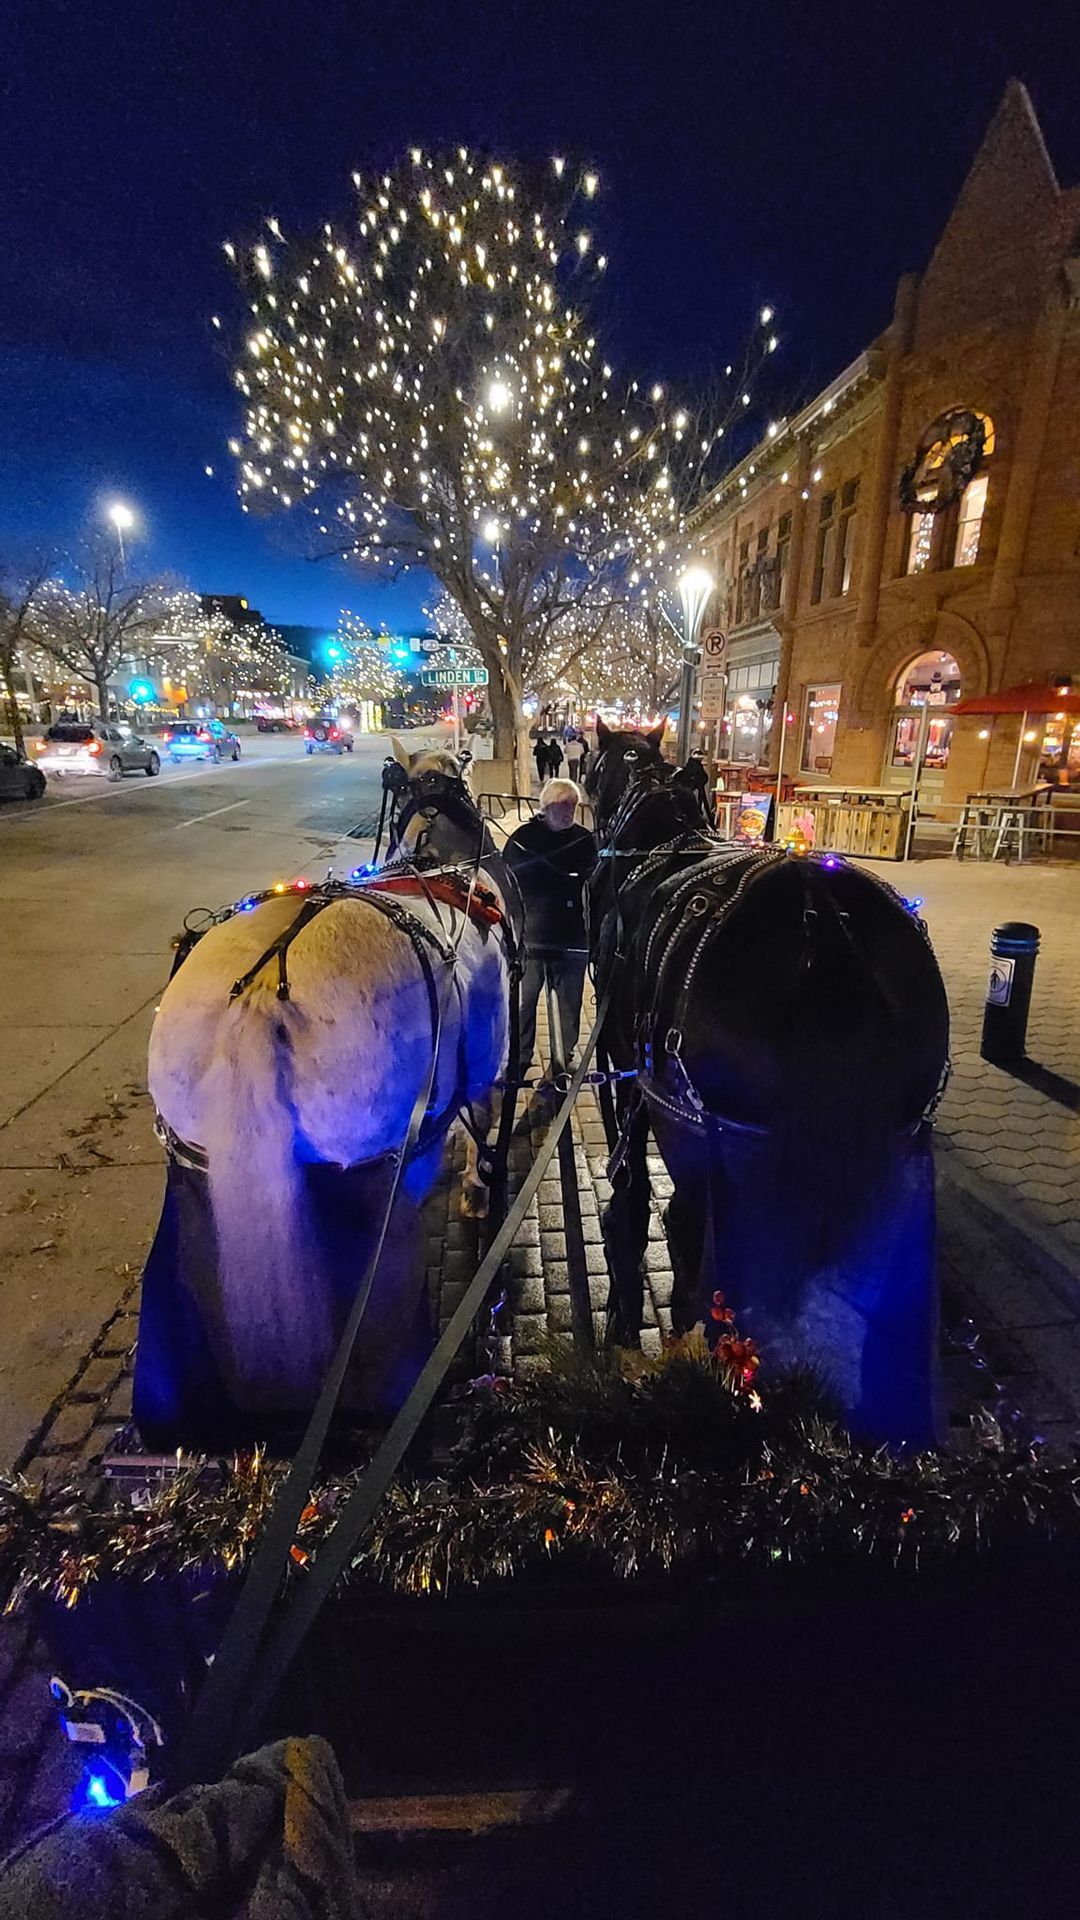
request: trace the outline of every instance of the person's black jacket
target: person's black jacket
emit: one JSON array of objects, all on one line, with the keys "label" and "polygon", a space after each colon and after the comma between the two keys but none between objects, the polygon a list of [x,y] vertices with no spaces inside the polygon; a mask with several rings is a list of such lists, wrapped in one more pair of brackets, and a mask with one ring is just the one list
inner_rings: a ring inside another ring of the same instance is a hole
[{"label": "person's black jacket", "polygon": [[526,944],[531,953],[547,957],[587,947],[583,892],[596,864],[597,850],[593,833],[575,823],[563,831],[552,828],[540,814],[515,831],[506,844],[505,855],[521,888],[526,912]]}]

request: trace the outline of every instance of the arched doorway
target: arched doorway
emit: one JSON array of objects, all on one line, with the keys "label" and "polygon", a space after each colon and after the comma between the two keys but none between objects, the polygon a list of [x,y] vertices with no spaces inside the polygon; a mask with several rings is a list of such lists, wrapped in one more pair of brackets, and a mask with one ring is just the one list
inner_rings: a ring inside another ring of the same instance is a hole
[{"label": "arched doorway", "polygon": [[895,681],[893,709],[889,720],[883,785],[909,788],[917,761],[921,765],[920,786],[925,799],[940,798],[947,767],[954,725],[952,710],[962,695],[961,669],[953,656],[939,649],[922,653],[902,670]]}]

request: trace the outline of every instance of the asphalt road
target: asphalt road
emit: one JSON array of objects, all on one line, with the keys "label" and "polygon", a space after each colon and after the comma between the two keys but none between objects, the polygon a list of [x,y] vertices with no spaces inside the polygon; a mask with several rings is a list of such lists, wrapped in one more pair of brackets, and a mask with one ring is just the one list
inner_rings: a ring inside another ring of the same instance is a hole
[{"label": "asphalt road", "polygon": [[365,856],[354,841],[342,850],[342,837],[377,814],[386,737],[359,738],[352,756],[306,755],[295,738],[252,734],[237,765],[165,767],[157,780],[131,774],[117,785],[91,778],[53,782],[44,802],[0,806],[0,1005],[5,1025],[0,1110],[0,1467],[14,1460],[144,1260],[160,1207],[162,1166],[145,1089],[146,1046],[152,1015],[171,965],[170,942],[192,906],[220,906],[282,878],[321,877],[329,866]]}]

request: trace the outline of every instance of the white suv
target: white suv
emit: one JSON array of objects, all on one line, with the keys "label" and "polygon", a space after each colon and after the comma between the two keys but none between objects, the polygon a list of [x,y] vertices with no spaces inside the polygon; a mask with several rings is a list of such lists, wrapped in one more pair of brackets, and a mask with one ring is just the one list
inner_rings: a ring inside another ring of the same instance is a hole
[{"label": "white suv", "polygon": [[43,772],[56,774],[102,775],[117,780],[126,772],[142,771],[149,776],[158,775],[161,763],[158,752],[140,737],[111,723],[60,721],[50,727],[43,738],[35,743],[34,762]]}]

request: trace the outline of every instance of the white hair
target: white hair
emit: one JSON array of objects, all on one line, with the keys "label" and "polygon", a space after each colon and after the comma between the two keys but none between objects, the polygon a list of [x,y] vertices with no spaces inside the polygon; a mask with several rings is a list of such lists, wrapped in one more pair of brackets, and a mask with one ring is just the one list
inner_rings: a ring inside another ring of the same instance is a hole
[{"label": "white hair", "polygon": [[552,807],[560,808],[571,806],[576,809],[583,804],[583,792],[576,782],[563,778],[551,778],[544,783],[539,795],[539,807],[541,812],[545,812]]}]

